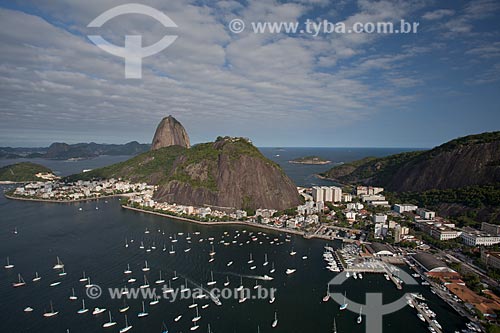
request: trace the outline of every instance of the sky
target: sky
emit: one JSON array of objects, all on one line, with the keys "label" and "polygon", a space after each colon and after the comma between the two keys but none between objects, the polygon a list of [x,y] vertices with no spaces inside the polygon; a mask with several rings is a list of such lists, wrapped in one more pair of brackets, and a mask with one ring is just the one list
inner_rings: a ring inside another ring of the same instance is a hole
[{"label": "sky", "polygon": [[[168,16],[178,27],[165,27],[155,18],[140,14],[125,14],[112,18],[99,27],[87,27],[99,14],[128,1],[80,0],[0,0],[0,146],[28,147],[48,145],[53,142],[96,142],[101,143],[150,142],[157,125],[164,116],[172,115],[184,125],[193,143],[212,141],[220,135],[249,137],[257,146],[333,147],[432,147],[457,137],[475,133],[500,130],[500,2],[496,0],[449,1],[417,0],[395,1],[298,0],[292,1],[257,0],[247,1],[162,0],[134,1],[151,7]],[[419,23],[417,33],[408,34],[298,33],[253,33],[252,22],[297,22],[302,26],[308,20],[318,23],[324,20],[352,27],[355,22],[393,22],[398,25],[401,19]],[[117,49],[124,45],[126,35],[141,35],[144,48],[167,36],[178,36],[172,44],[160,52],[142,59],[142,79],[124,78],[124,58],[106,52],[91,42],[87,35],[100,35]],[[242,33],[230,31],[230,21],[241,19],[247,26]]]}]

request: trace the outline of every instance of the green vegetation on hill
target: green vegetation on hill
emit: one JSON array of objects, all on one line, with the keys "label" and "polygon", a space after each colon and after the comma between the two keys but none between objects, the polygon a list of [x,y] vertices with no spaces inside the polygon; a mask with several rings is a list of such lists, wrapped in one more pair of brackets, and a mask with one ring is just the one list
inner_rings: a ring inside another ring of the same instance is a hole
[{"label": "green vegetation on hill", "polygon": [[415,152],[407,152],[380,158],[370,157],[336,166],[321,175],[321,176],[345,183],[362,183],[375,180],[381,184],[385,184],[388,180],[401,165],[422,154],[422,151],[417,151]]},{"label": "green vegetation on hill", "polygon": [[34,181],[43,180],[35,176],[38,173],[53,173],[50,169],[41,165],[29,162],[23,162],[19,163],[10,165],[0,168],[0,181],[8,181],[19,182]]}]

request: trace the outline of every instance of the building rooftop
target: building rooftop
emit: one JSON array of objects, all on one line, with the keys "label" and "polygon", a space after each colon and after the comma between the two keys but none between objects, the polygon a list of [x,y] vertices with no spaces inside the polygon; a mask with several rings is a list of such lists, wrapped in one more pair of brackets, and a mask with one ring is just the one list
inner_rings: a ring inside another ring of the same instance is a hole
[{"label": "building rooftop", "polygon": [[427,271],[432,272],[456,272],[451,269],[441,260],[440,260],[433,255],[429,253],[423,252],[416,254],[412,256],[414,260],[424,267]]}]

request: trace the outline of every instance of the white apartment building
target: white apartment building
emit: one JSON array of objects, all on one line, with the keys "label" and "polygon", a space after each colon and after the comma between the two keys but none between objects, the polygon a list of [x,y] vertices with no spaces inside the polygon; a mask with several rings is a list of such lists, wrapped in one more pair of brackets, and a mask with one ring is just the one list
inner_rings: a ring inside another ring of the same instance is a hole
[{"label": "white apartment building", "polygon": [[312,194],[314,201],[319,202],[319,201],[324,202],[341,202],[342,200],[342,190],[340,187],[332,186],[329,187],[325,186],[320,187],[315,185],[312,189]]},{"label": "white apartment building", "polygon": [[374,214],[372,218],[374,223],[385,223],[387,220],[387,215],[383,214]]},{"label": "white apartment building", "polygon": [[411,212],[416,210],[419,208],[415,205],[411,204],[395,204],[394,207],[394,211],[401,214],[405,212]]},{"label": "white apartment building", "polygon": [[423,219],[425,219],[430,220],[435,219],[436,213],[427,209],[423,208],[418,208],[417,210],[416,208],[416,213]]},{"label": "white apartment building", "polygon": [[319,201],[324,201],[324,193],[322,187],[316,186],[315,185],[312,189],[312,194],[314,201],[318,202]]},{"label": "white apartment building", "polygon": [[488,234],[483,234],[478,231],[479,232],[463,232],[461,235],[462,242],[466,245],[471,246],[489,246],[494,245],[500,243],[500,236],[495,236]]}]

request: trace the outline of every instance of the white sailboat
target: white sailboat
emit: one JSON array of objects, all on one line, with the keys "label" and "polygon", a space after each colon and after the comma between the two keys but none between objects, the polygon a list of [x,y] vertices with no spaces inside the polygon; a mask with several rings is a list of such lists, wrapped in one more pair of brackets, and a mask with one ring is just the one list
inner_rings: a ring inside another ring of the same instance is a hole
[{"label": "white sailboat", "polygon": [[156,296],[149,304],[152,306],[157,305],[159,302],[159,297]]},{"label": "white sailboat", "polygon": [[192,297],[192,302],[193,300],[192,304],[189,305],[188,308],[193,308],[197,307],[197,305],[199,304],[195,303],[195,297]]},{"label": "white sailboat", "polygon": [[235,290],[239,291],[243,290],[244,286],[243,287],[242,276],[240,276],[240,286]]},{"label": "white sailboat", "polygon": [[6,269],[10,269],[14,268],[14,265],[10,263],[10,260],[8,256],[6,259],[6,265],[3,267]]},{"label": "white sailboat", "polygon": [[168,287],[164,287],[163,292],[165,294],[174,292],[174,290],[171,286],[171,282],[169,279],[168,283]]},{"label": "white sailboat", "polygon": [[254,261],[252,257],[252,253],[249,254],[249,259],[247,263],[250,264],[252,264]]},{"label": "white sailboat", "polygon": [[144,275],[144,284],[139,287],[140,289],[144,289],[149,287],[150,286],[148,281],[146,275]]},{"label": "white sailboat", "polygon": [[77,298],[76,294],[75,296],[75,291],[73,287],[72,289],[72,293],[69,297],[70,300],[76,300]]},{"label": "white sailboat", "polygon": [[264,261],[263,266],[267,266],[268,264],[268,257],[266,252]]},{"label": "white sailboat", "polygon": [[225,287],[229,286],[230,282],[228,276],[226,276],[226,282],[225,280],[224,284]]},{"label": "white sailboat", "polygon": [[128,269],[124,270],[124,274],[131,274],[132,272],[131,268],[130,270],[130,266],[131,265],[127,264],[127,268]]},{"label": "white sailboat", "polygon": [[169,254],[175,254],[174,246],[172,244],[171,249],[169,252]]},{"label": "white sailboat", "polygon": [[296,269],[290,268],[289,267],[286,271],[286,274],[289,275],[290,275],[296,272]]},{"label": "white sailboat", "polygon": [[177,322],[182,318],[182,314],[180,315],[179,315],[173,319],[175,320],[173,321]]},{"label": "white sailboat", "polygon": [[40,281],[41,279],[41,278],[38,273],[39,272],[35,272],[35,277],[31,280],[34,282]]},{"label": "white sailboat", "polygon": [[84,285],[86,286],[84,287],[89,288],[93,286],[93,284],[91,284],[91,280],[90,277],[87,277],[87,284]]},{"label": "white sailboat", "polygon": [[292,246],[292,249],[290,253],[291,256],[295,256],[297,254],[296,250],[295,252]]},{"label": "white sailboat", "polygon": [[213,245],[212,244],[211,251],[209,253],[210,256],[214,256],[216,253]]},{"label": "white sailboat", "polygon": [[345,310],[347,308],[348,304],[347,302],[346,304],[346,293],[344,293],[344,297],[343,304],[340,305],[339,309],[341,310]]},{"label": "white sailboat", "polygon": [[201,318],[201,316],[199,314],[198,307],[196,307],[196,315],[192,320],[192,322],[196,322],[200,320]]},{"label": "white sailboat", "polygon": [[162,272],[160,269],[159,274],[159,279],[154,282],[157,284],[162,284],[166,281],[162,278]]},{"label": "white sailboat", "polygon": [[61,269],[65,266],[64,265],[58,256],[57,257],[57,262],[53,267],[53,269]]},{"label": "white sailboat", "polygon": [[209,286],[215,285],[217,282],[214,280],[213,275],[213,271],[211,271],[211,280],[206,284]]},{"label": "white sailboat", "polygon": [[337,333],[336,322],[335,318],[334,318],[333,333]]},{"label": "white sailboat", "polygon": [[25,286],[26,284],[26,283],[22,277],[21,274],[18,274],[18,281],[13,283],[14,284],[12,284],[14,288],[21,287],[21,286]]},{"label": "white sailboat", "polygon": [[148,268],[148,263],[146,259],[145,264],[146,265],[142,268],[142,272],[143,270],[145,272],[150,270],[149,266]]},{"label": "white sailboat", "polygon": [[242,289],[241,294],[241,298],[237,301],[240,303],[242,303],[246,301],[247,300],[247,296],[246,298],[244,291]]},{"label": "white sailboat", "polygon": [[48,312],[46,312],[42,315],[45,317],[52,317],[58,314],[58,311],[54,311],[53,304],[51,300],[50,302],[50,311]]},{"label": "white sailboat", "polygon": [[275,311],[274,321],[273,321],[271,326],[274,328],[278,325],[277,311],[276,313]]},{"label": "white sailboat", "polygon": [[106,311],[106,308],[103,308],[95,307],[92,313],[93,315],[97,315],[102,313]]},{"label": "white sailboat", "polygon": [[66,276],[67,274],[64,269],[64,267],[63,267],[61,272],[57,274],[60,276]]},{"label": "white sailboat", "polygon": [[358,317],[357,318],[357,324],[361,324],[362,322],[362,307],[360,307],[360,312]]},{"label": "white sailboat", "polygon": [[119,331],[119,333],[124,333],[130,330],[133,326],[128,324],[128,318],[126,314],[125,315],[125,327],[121,328]]},{"label": "white sailboat", "polygon": [[327,302],[330,298],[329,289],[327,285],[327,289],[326,294],[323,298],[323,302]]},{"label": "white sailboat", "polygon": [[109,321],[103,324],[103,328],[106,328],[114,326],[118,323],[117,322],[112,321],[111,311],[107,312],[109,313]]},{"label": "white sailboat", "polygon": [[129,310],[130,306],[126,303],[126,299],[124,297],[124,303],[122,307],[120,309],[119,307],[119,312],[122,313],[123,313]]},{"label": "white sailboat", "polygon": [[275,272],[274,262],[272,262],[272,267],[270,271],[270,275],[271,274]]},{"label": "white sailboat", "polygon": [[185,282],[185,284],[181,287],[183,287],[180,291],[181,293],[185,293],[189,291],[188,282],[186,277]]},{"label": "white sailboat", "polygon": [[81,277],[79,280],[81,282],[86,282],[88,279],[85,274],[85,271],[83,271],[82,279]]},{"label": "white sailboat", "polygon": [[142,312],[138,313],[138,317],[140,318],[145,317],[149,315],[150,314],[146,312],[145,309],[145,304],[143,300],[142,302]]},{"label": "white sailboat", "polygon": [[174,281],[178,279],[178,277],[175,270],[174,271],[174,277],[172,277],[172,281]]}]

